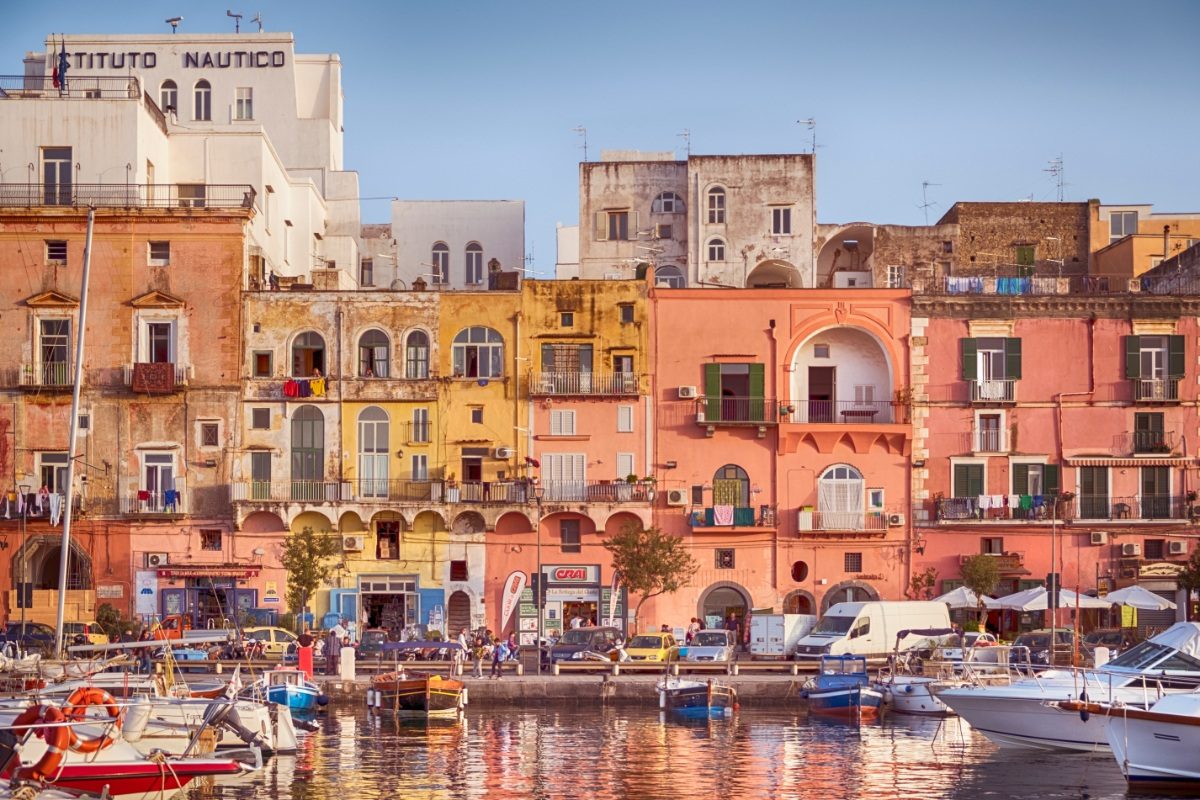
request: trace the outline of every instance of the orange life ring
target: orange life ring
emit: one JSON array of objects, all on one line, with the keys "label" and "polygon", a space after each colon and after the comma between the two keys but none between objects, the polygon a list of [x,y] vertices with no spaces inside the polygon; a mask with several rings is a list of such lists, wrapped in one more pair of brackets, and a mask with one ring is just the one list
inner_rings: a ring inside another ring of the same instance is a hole
[{"label": "orange life ring", "polygon": [[51,778],[57,771],[63,759],[70,740],[71,729],[65,726],[47,727],[38,727],[37,723],[61,723],[66,721],[66,717],[60,709],[54,706],[31,706],[13,721],[13,732],[18,736],[22,736],[28,728],[34,728],[37,734],[46,739],[46,750],[38,762],[32,766],[19,768],[13,773],[16,779],[43,782]]},{"label": "orange life ring", "polygon": [[68,739],[71,749],[84,753],[93,753],[110,746],[116,737],[115,731],[119,731],[122,723],[121,711],[114,697],[106,691],[92,687],[81,687],[72,693],[63,709],[66,717],[74,722],[86,719],[87,709],[93,705],[104,707],[113,723],[111,727],[106,727],[103,733],[95,738],[83,739],[70,727]]}]

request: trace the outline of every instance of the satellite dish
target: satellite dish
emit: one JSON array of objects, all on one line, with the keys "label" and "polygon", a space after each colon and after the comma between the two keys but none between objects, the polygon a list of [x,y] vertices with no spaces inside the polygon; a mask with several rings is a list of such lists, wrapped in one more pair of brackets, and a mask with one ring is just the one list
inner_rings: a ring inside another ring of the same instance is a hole
[{"label": "satellite dish", "polygon": [[392,281],[390,285],[390,289],[395,290],[403,289],[407,289],[407,287],[402,279],[397,278]]}]

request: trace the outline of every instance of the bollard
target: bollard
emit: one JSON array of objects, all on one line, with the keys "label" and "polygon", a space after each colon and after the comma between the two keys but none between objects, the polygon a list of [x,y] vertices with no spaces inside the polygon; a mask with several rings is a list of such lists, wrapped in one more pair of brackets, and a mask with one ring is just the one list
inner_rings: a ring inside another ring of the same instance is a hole
[{"label": "bollard", "polygon": [[356,653],[353,647],[343,647],[339,654],[338,675],[341,680],[346,681],[354,681],[356,674]]},{"label": "bollard", "polygon": [[796,677],[799,673],[798,663],[794,662],[791,666],[791,674]]},{"label": "bollard", "polygon": [[730,674],[735,676],[739,674],[739,668],[736,662],[731,665],[731,672]]},{"label": "bollard", "polygon": [[552,674],[557,677],[560,673],[559,663],[555,662],[552,668]]},{"label": "bollard", "polygon": [[518,662],[515,667],[515,674],[518,676],[524,676],[524,666],[522,663]]},{"label": "bollard", "polygon": [[223,674],[223,664],[218,661],[215,668],[215,674]]},{"label": "bollard", "polygon": [[680,673],[678,663],[676,663],[671,665],[671,675],[678,677]]}]

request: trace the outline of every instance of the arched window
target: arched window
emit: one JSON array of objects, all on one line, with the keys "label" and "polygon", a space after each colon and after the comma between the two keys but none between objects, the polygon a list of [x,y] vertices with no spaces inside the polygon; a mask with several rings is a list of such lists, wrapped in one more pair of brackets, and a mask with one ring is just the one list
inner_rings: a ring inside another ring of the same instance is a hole
[{"label": "arched window", "polygon": [[165,112],[178,111],[178,89],[175,81],[168,79],[161,84],[160,91],[160,107]]},{"label": "arched window", "polygon": [[292,344],[292,377],[314,377],[325,374],[325,345],[323,337],[319,334],[311,331],[298,335]]},{"label": "arched window", "polygon": [[732,464],[727,464],[716,471],[713,478],[713,506],[732,506],[736,508],[750,508],[750,484],[747,472],[739,466]]},{"label": "arched window", "polygon": [[681,197],[675,193],[670,191],[659,194],[652,203],[652,213],[676,214],[685,213],[685,208],[684,203]]},{"label": "arched window", "polygon": [[388,337],[382,330],[372,329],[363,333],[359,340],[358,350],[359,354],[359,364],[358,371],[359,377],[374,378],[389,378],[390,344]]},{"label": "arched window", "polygon": [[325,500],[324,480],[324,419],[320,409],[312,405],[303,405],[294,412],[291,422],[291,498],[297,500]]},{"label": "arched window", "polygon": [[726,191],[721,187],[714,187],[709,190],[707,195],[708,209],[708,223],[718,224],[722,224],[726,222]]},{"label": "arched window", "polygon": [[456,377],[481,378],[497,378],[503,375],[503,340],[500,334],[492,329],[484,327],[473,327],[460,331],[454,339],[452,348],[453,362],[453,372]]},{"label": "arched window", "polygon": [[820,516],[819,530],[861,530],[864,525],[864,483],[861,473],[852,466],[842,464],[829,467],[821,476],[818,482],[818,512]]},{"label": "arched window", "polygon": [[717,237],[708,241],[708,261],[717,262],[721,262],[725,261],[725,249],[726,251],[725,241],[721,238]]},{"label": "arched window", "polygon": [[443,242],[438,242],[433,245],[431,253],[431,266],[433,267],[432,276],[434,284],[449,284],[449,257],[450,253],[448,245]]},{"label": "arched window", "polygon": [[429,337],[424,331],[413,331],[407,336],[405,352],[405,378],[410,379],[426,379],[429,375]]},{"label": "arched window", "polygon": [[211,85],[207,80],[201,79],[195,84],[194,93],[194,119],[198,121],[211,121]]},{"label": "arched window", "polygon": [[384,410],[375,406],[364,408],[358,418],[358,442],[359,446],[358,463],[359,486],[358,493],[361,497],[388,498],[389,456],[390,428],[388,416]]},{"label": "arched window", "polygon": [[471,285],[478,285],[483,283],[483,247],[476,242],[472,242],[467,245],[465,252],[466,284]]},{"label": "arched window", "polygon": [[655,283],[660,286],[666,285],[670,288],[686,288],[686,281],[682,272],[679,267],[672,265],[664,265],[655,269]]}]

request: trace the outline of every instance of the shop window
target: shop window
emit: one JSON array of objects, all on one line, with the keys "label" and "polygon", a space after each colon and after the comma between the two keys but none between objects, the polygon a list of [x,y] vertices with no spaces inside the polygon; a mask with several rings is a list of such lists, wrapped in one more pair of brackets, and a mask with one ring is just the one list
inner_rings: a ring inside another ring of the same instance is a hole
[{"label": "shop window", "polygon": [[201,549],[205,551],[222,551],[222,530],[200,529],[200,535]]},{"label": "shop window", "polygon": [[399,543],[399,523],[394,521],[382,521],[377,523],[377,559],[386,560],[394,560],[400,558]]},{"label": "shop window", "polygon": [[452,560],[450,563],[450,581],[468,581],[468,569],[466,560]]},{"label": "shop window", "polygon": [[561,552],[566,553],[581,553],[581,528],[579,520],[562,520],[560,523],[560,543]]},{"label": "shop window", "polygon": [[735,550],[731,548],[722,548],[720,549],[715,549],[715,563],[714,565],[716,569],[735,569]]},{"label": "shop window", "polygon": [[848,552],[844,554],[844,571],[848,573],[858,573],[862,572],[863,561],[861,552]]}]

